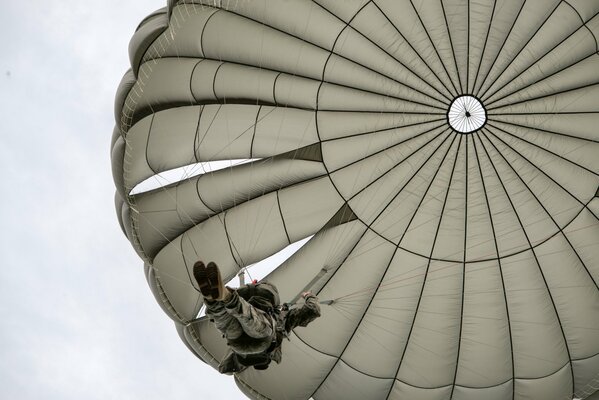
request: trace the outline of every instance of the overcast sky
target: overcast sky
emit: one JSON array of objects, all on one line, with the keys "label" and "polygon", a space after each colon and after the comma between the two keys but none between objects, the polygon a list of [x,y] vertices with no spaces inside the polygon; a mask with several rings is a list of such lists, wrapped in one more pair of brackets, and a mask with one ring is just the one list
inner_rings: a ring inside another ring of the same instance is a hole
[{"label": "overcast sky", "polygon": [[113,100],[118,83],[129,65],[127,53],[128,40],[143,17],[166,4],[166,0],[106,0],[95,2],[67,0],[0,1],[0,33],[3,40],[0,59],[0,166],[3,176],[0,245],[0,399],[244,399],[230,376],[221,376],[194,356],[180,340],[173,324],[156,303],[145,281],[142,264],[119,228],[113,205],[113,186],[109,156],[110,139],[114,123]]}]

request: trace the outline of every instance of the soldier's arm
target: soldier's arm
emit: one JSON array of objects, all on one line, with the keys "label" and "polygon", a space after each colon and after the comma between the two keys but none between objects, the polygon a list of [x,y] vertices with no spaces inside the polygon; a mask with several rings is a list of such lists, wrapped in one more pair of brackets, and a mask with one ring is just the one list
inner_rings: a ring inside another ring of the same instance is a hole
[{"label": "soldier's arm", "polygon": [[305,300],[304,306],[294,309],[288,312],[285,328],[289,333],[293,329],[298,326],[304,327],[321,315],[318,298],[311,293],[303,293]]}]

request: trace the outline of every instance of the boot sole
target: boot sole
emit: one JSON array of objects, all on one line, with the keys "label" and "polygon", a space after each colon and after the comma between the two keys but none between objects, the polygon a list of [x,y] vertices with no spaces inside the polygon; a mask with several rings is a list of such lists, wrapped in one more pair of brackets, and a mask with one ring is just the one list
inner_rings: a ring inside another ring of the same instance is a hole
[{"label": "boot sole", "polygon": [[211,261],[206,268],[203,263],[196,264],[194,267],[194,276],[199,286],[200,291],[205,298],[210,299],[218,299],[220,296],[220,287],[222,286],[218,269],[216,265]]}]

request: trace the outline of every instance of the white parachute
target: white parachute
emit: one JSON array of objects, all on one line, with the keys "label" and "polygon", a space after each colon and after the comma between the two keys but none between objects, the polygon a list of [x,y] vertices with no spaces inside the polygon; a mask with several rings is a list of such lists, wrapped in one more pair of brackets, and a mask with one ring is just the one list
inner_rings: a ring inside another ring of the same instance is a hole
[{"label": "white parachute", "polygon": [[303,290],[313,290],[324,302],[322,316],[306,328],[297,329],[283,345],[283,362],[264,371],[247,370],[234,377],[241,390],[253,399],[378,399],[475,400],[588,398],[599,389],[599,2],[579,0],[441,0],[178,0],[144,19],[129,44],[131,67],[118,88],[112,152],[117,212],[122,229],[144,262],[150,289],[167,315],[174,320],[182,340],[202,361],[217,367],[227,345],[202,312],[203,301],[189,270],[198,259],[217,262],[227,281],[249,267],[266,263],[275,267],[266,277],[278,287],[283,301],[295,301]]}]

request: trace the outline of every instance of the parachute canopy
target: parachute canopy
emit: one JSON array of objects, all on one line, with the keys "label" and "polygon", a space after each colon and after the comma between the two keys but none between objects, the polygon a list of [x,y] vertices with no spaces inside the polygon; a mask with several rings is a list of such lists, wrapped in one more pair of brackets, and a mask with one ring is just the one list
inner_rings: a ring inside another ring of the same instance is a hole
[{"label": "parachute canopy", "polygon": [[282,301],[293,301],[303,290],[312,290],[324,301],[322,316],[307,328],[298,328],[284,345],[282,364],[259,372],[249,368],[235,378],[243,393],[254,399],[567,399],[587,397],[599,389],[599,54],[599,2],[578,0],[442,0],[292,0],[179,0],[145,18],[130,41],[131,67],[118,88],[112,151],[118,216],[124,232],[144,262],[147,279],[157,301],[176,325],[183,342],[203,361],[215,367],[227,350],[223,338],[201,314],[202,298],[189,271],[196,260],[216,261],[228,281],[243,269],[267,259],[278,267],[266,277],[278,286]]}]

